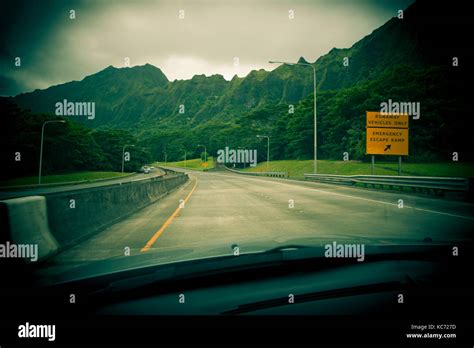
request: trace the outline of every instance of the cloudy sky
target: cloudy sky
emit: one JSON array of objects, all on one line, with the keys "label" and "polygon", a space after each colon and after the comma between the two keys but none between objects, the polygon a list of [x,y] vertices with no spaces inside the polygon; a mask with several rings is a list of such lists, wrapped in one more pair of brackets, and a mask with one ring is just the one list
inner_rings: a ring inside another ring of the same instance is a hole
[{"label": "cloudy sky", "polygon": [[[302,56],[311,63],[334,47],[341,48],[349,47],[397,14],[397,10],[407,8],[414,0],[309,0],[303,1],[273,0],[167,0],[163,1],[141,0],[126,1],[56,0],[37,1],[33,0],[11,1],[3,6],[0,16],[0,95],[12,95],[74,80],[80,80],[109,66],[124,67],[128,61],[131,66],[149,63],[159,67],[170,80],[191,78],[196,74],[220,74],[229,80],[235,75],[244,76],[254,69],[275,69],[267,60],[295,61]],[[16,57],[21,58],[21,66],[15,66]],[[75,10],[75,19],[71,19],[71,10]]]}]

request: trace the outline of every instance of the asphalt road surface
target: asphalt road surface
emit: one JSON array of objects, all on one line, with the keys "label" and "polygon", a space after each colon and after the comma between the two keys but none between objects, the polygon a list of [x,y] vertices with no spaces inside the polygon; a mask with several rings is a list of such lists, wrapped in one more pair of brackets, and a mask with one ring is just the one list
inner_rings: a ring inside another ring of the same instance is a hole
[{"label": "asphalt road surface", "polygon": [[128,248],[131,256],[141,254],[154,254],[163,262],[229,254],[233,253],[233,246],[238,245],[240,252],[258,251],[289,244],[308,245],[323,245],[332,241],[371,244],[418,244],[429,238],[434,243],[450,242],[454,244],[472,240],[474,220],[474,205],[469,203],[395,192],[370,190],[325,184],[240,175],[224,171],[216,172],[204,172],[188,171],[190,179],[186,184],[162,199],[123,220],[84,242],[56,256],[50,264],[49,271],[54,273],[92,261],[114,258],[123,258]]}]

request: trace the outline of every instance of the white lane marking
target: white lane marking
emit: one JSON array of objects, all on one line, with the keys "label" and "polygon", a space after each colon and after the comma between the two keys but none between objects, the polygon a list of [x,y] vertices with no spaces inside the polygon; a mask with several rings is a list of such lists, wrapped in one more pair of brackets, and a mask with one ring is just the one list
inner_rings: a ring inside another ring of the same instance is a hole
[{"label": "white lane marking", "polygon": [[[374,203],[389,205],[398,207],[398,204],[366,198],[349,195],[333,192],[331,192],[310,187],[304,188],[300,186],[295,183],[292,185],[274,180],[263,180],[258,178],[252,177],[246,177],[242,176],[239,178],[261,181],[267,183],[273,183],[278,184],[284,186],[288,186],[295,187],[302,190],[307,190],[308,188],[314,191],[349,198],[361,200]],[[471,220],[474,220],[474,217],[467,216],[436,211],[428,209],[414,207],[406,205],[405,204],[404,208],[409,208],[420,211],[426,212],[453,217]],[[232,175],[213,173],[211,175],[225,176],[230,178],[236,176]],[[239,175],[238,173],[234,175]]]}]

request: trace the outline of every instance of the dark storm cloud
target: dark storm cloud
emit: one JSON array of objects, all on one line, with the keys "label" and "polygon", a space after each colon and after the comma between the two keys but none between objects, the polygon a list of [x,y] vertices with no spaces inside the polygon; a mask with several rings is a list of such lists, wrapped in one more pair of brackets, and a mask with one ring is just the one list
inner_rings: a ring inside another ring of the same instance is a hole
[{"label": "dark storm cloud", "polygon": [[[50,74],[54,69],[55,62],[48,60],[48,51],[55,49],[48,45],[50,38],[55,35],[69,19],[69,10],[73,8],[77,10],[82,8],[84,1],[66,1],[54,0],[42,1],[21,0],[2,3],[0,14],[1,31],[0,38],[0,95],[12,95],[36,88],[47,86],[50,80]],[[20,57],[22,66],[15,67],[15,57]],[[38,67],[50,66],[40,74]]]},{"label": "dark storm cloud", "polygon": [[[186,1],[61,1],[18,1],[7,4],[1,15],[2,25],[0,60],[0,95],[11,95],[73,80],[79,80],[110,65],[121,67],[128,56],[132,66],[150,63],[162,69],[170,80],[191,78],[195,74],[209,74],[219,73],[229,80],[235,73],[242,77],[252,69],[273,69],[268,60],[296,60],[302,55],[309,61],[314,61],[334,47],[348,47],[396,15],[397,9],[404,9],[413,1],[409,0],[379,1],[372,0],[298,1],[243,0],[215,1],[208,0]],[[14,67],[14,60],[18,55],[22,61],[22,67]],[[68,14],[71,9],[76,10],[76,20],[71,20]],[[288,10],[293,10],[296,18],[289,20]],[[184,19],[179,19],[179,10],[184,10]],[[237,57],[239,66],[233,65]]]}]

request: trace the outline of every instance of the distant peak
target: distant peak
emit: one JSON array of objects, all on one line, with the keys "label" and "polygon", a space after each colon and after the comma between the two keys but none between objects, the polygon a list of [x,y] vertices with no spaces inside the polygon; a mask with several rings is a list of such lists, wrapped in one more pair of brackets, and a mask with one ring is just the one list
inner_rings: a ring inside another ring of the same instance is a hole
[{"label": "distant peak", "polygon": [[220,74],[214,74],[210,76],[217,79],[224,79],[224,76]]},{"label": "distant peak", "polygon": [[304,57],[300,57],[298,61],[298,63],[307,63],[308,65],[308,63],[305,59]]},{"label": "distant peak", "polygon": [[250,70],[252,71],[248,74],[255,75],[259,75],[264,74],[269,72],[265,70],[266,69],[261,68],[257,70],[253,69],[255,70]]},{"label": "distant peak", "polygon": [[111,65],[108,66],[104,69],[94,74],[85,77],[84,80],[88,80],[97,76],[102,76],[108,78],[119,78],[122,76],[141,78],[145,77],[153,79],[159,83],[164,83],[168,82],[166,75],[158,68],[148,63],[144,65],[137,65],[130,67],[115,67]]},{"label": "distant peak", "polygon": [[194,76],[190,79],[193,80],[225,80],[222,74],[213,74],[208,76],[204,74],[195,74],[197,75],[192,75]]},{"label": "distant peak", "polygon": [[147,63],[143,65],[136,65],[132,67],[133,69],[142,70],[161,70],[157,67],[148,63]]},{"label": "distant peak", "polygon": [[147,63],[143,65],[136,65],[132,67],[132,71],[140,73],[143,73],[148,75],[157,77],[164,80],[168,83],[168,79],[161,69],[151,64]]}]

